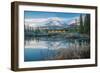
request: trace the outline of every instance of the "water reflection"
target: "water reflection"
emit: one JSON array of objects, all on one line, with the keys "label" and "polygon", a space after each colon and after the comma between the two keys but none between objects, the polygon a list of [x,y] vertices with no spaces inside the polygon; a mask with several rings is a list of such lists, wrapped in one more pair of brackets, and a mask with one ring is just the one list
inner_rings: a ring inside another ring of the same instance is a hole
[{"label": "water reflection", "polygon": [[88,38],[70,38],[54,37],[26,37],[25,40],[24,44],[25,44],[24,59],[24,61],[34,61],[49,60],[54,60],[69,59],[77,59],[90,58],[90,42]]}]

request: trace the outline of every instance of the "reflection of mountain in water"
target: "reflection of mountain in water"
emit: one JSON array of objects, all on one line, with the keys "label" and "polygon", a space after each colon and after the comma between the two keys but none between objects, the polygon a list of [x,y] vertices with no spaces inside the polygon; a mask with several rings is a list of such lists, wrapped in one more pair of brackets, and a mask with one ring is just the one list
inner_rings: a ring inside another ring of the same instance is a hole
[{"label": "reflection of mountain in water", "polygon": [[90,42],[88,38],[71,39],[69,39],[58,37],[54,38],[56,37],[33,37],[31,38],[26,38],[25,41],[25,50],[24,57],[25,61],[34,61],[49,60],[55,60],[60,59],[58,60],[63,59],[76,59],[89,58],[90,56],[89,50],[90,48],[89,42]]}]

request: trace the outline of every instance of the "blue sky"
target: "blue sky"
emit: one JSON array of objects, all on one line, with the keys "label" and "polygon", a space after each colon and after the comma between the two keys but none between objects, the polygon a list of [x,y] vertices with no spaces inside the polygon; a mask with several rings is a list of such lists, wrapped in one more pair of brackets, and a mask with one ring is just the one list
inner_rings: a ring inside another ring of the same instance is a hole
[{"label": "blue sky", "polygon": [[35,11],[24,11],[24,15],[25,19],[34,18],[47,18],[54,17],[67,18],[71,18],[80,16],[80,13],[69,13],[55,12],[49,12]]}]

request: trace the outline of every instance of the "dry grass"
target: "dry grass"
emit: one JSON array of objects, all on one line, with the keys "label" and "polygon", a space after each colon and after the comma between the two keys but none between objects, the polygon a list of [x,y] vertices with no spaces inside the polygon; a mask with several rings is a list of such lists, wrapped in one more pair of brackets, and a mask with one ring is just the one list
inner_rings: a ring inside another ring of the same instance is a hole
[{"label": "dry grass", "polygon": [[70,45],[72,46],[68,48],[60,48],[56,50],[57,52],[55,53],[58,53],[54,56],[48,59],[54,60],[58,60],[67,59],[83,59],[90,58],[90,48],[89,44],[85,46],[84,45],[78,46],[74,45]]}]

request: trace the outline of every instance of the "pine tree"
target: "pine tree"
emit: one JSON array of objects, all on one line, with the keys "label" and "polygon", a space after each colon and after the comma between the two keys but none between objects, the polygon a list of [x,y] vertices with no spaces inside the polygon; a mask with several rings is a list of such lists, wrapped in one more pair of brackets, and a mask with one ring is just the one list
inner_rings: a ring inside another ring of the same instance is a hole
[{"label": "pine tree", "polygon": [[84,22],[84,31],[86,34],[90,34],[90,14],[86,14]]},{"label": "pine tree", "polygon": [[84,29],[83,22],[82,14],[80,14],[80,22],[79,31],[80,33],[84,33]]}]

